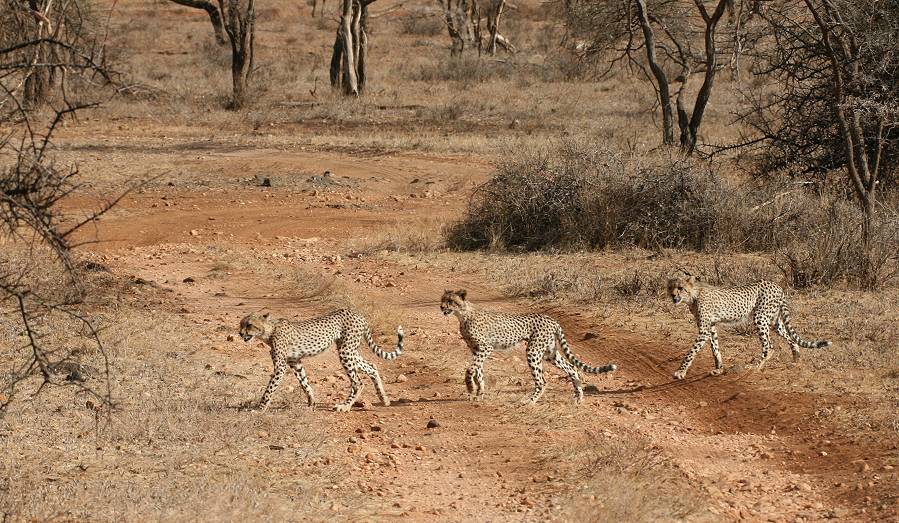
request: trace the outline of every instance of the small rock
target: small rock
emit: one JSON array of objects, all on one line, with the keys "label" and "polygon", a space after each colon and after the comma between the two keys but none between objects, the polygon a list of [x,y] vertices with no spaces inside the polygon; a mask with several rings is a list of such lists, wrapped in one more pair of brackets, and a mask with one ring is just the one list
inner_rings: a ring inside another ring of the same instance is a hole
[{"label": "small rock", "polygon": [[228,342],[232,342],[235,341],[235,337],[232,333],[232,335],[228,335],[226,339],[227,339]]},{"label": "small rock", "polygon": [[398,383],[403,383],[409,380],[405,374],[401,374],[397,376],[395,381]]},{"label": "small rock", "polygon": [[378,425],[372,425],[370,428],[371,432],[380,432],[382,431],[382,427]]},{"label": "small rock", "polygon": [[416,444],[415,450],[421,451],[425,451],[426,449],[423,445],[419,444],[417,446]]},{"label": "small rock", "polygon": [[193,229],[189,231],[189,234],[192,236],[197,236],[199,235],[199,231],[195,229]]},{"label": "small rock", "polygon": [[184,283],[194,283],[195,281],[195,279],[194,278],[189,276],[189,277],[184,278],[182,281]]},{"label": "small rock", "polygon": [[278,450],[276,451],[284,450],[285,448],[284,446],[271,444],[267,447],[271,450]]},{"label": "small rock", "polygon": [[440,423],[436,420],[434,419],[430,419],[427,423],[426,427],[429,429],[432,429],[440,427]]},{"label": "small rock", "polygon": [[704,401],[700,401],[699,404],[700,407],[703,408],[708,407],[708,402]]}]

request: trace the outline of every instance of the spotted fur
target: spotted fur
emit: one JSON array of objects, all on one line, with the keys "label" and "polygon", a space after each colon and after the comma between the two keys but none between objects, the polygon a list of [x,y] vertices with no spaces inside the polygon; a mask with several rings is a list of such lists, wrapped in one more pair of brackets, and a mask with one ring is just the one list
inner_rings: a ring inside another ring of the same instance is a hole
[{"label": "spotted fur", "polygon": [[[452,291],[446,290],[442,297],[440,308],[444,315],[455,314],[460,323],[460,333],[475,357],[466,372],[465,380],[470,400],[478,400],[484,392],[483,365],[493,350],[507,350],[523,341],[527,341],[527,359],[535,384],[534,390],[524,401],[530,404],[536,403],[544,391],[545,385],[542,362],[546,358],[566,373],[574,386],[576,404],[583,400],[583,391],[577,368],[589,373],[605,373],[617,370],[616,365],[610,364],[600,367],[593,367],[583,362],[576,357],[569,346],[559,323],[546,315],[536,314],[509,314],[478,309],[466,300],[466,290]],[[565,356],[558,351],[556,345],[557,340]]]},{"label": "spotted fur", "polygon": [[397,328],[398,341],[394,352],[385,352],[374,341],[366,318],[359,312],[348,309],[340,309],[323,316],[299,322],[271,318],[268,314],[253,313],[243,318],[240,324],[240,334],[246,343],[258,338],[270,346],[274,370],[259,404],[260,409],[267,408],[273,395],[287,371],[288,366],[292,369],[306,395],[309,407],[314,407],[314,394],[302,363],[303,358],[314,356],[323,352],[335,343],[340,361],[349,376],[351,388],[348,398],[342,403],[335,405],[334,410],[347,412],[352,407],[362,387],[361,372],[369,376],[373,382],[380,399],[385,406],[391,405],[376,367],[363,359],[359,350],[363,338],[375,354],[384,359],[393,360],[402,353],[404,334],[402,327]]},{"label": "spotted fur", "polygon": [[715,367],[711,374],[718,375],[723,372],[723,365],[718,343],[716,326],[740,324],[752,320],[756,326],[762,345],[762,354],[757,366],[761,368],[769,358],[771,348],[770,329],[773,324],[779,335],[789,342],[794,360],[799,358],[798,348],[821,348],[831,346],[830,340],[808,341],[801,338],[791,325],[789,310],[783,289],[775,283],[766,280],[731,288],[717,288],[700,282],[692,275],[687,274],[669,279],[667,292],[675,305],[687,302],[698,326],[698,335],[680,367],[674,374],[674,379],[683,379],[694,358],[706,341],[710,341]]}]

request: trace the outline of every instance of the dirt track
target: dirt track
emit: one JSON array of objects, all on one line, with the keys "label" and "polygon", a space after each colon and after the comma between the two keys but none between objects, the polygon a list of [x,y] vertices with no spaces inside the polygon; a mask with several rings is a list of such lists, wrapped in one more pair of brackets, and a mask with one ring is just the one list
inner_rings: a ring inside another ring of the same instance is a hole
[{"label": "dirt track", "polygon": [[[399,224],[455,216],[472,183],[488,173],[488,166],[461,158],[431,158],[408,155],[360,158],[313,151],[244,150],[231,153],[185,148],[173,160],[183,169],[168,187],[165,180],[129,198],[100,224],[92,251],[118,274],[138,276],[172,290],[166,308],[188,318],[200,332],[200,348],[186,363],[211,366],[248,377],[248,388],[261,391],[271,368],[266,350],[227,339],[245,312],[265,307],[287,317],[305,317],[322,311],[282,293],[280,282],[250,269],[231,270],[226,277],[210,277],[224,249],[337,277],[400,317],[409,335],[406,353],[396,363],[376,362],[396,403],[388,409],[375,403],[370,386],[362,390],[366,406],[343,416],[327,409],[345,393],[345,383],[333,352],[307,364],[320,404],[314,418],[330,427],[335,439],[346,441],[346,454],[334,457],[362,475],[360,480],[341,483],[330,494],[339,513],[341,491],[370,493],[381,499],[380,516],[427,520],[438,514],[452,520],[486,521],[564,519],[568,514],[562,504],[578,480],[578,467],[547,464],[547,448],[564,455],[564,443],[639,437],[645,438],[682,472],[697,492],[711,500],[695,519],[806,520],[886,520],[899,517],[895,467],[898,443],[896,434],[864,440],[815,415],[823,405],[849,409],[866,399],[860,395],[827,396],[788,388],[789,371],[733,372],[717,379],[706,376],[711,357],[702,352],[686,381],[675,383],[669,378],[686,348],[652,332],[617,331],[591,313],[558,307],[549,311],[561,320],[576,351],[591,363],[617,362],[621,370],[610,377],[589,379],[597,388],[579,409],[572,406],[570,386],[555,372],[540,404],[530,409],[516,406],[531,386],[521,350],[497,354],[487,364],[489,400],[481,403],[465,402],[462,377],[469,355],[458,336],[456,320],[439,315],[437,300],[444,287],[467,287],[475,303],[506,310],[523,310],[528,304],[502,300],[500,290],[475,271],[442,272],[420,264],[393,265],[374,253],[355,253],[353,242]],[[327,170],[343,185],[316,187],[308,179]],[[246,180],[257,174],[274,177],[274,188],[256,187]],[[274,407],[297,399],[300,392],[283,386]],[[438,429],[424,429],[430,418],[440,421]]]}]

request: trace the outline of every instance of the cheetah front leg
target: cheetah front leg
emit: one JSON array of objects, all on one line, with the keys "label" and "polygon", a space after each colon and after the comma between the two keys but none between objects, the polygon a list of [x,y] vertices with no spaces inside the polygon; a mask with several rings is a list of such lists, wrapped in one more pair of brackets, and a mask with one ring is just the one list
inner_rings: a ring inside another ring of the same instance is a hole
[{"label": "cheetah front leg", "polygon": [[303,390],[307,397],[307,403],[310,408],[314,410],[315,405],[313,388],[309,382],[306,374],[305,369],[299,361],[291,363],[291,367]]},{"label": "cheetah front leg", "polygon": [[478,344],[473,361],[466,372],[466,385],[470,401],[478,401],[484,393],[486,388],[483,372],[483,366],[492,351],[492,347]]},{"label": "cheetah front leg", "polygon": [[379,398],[384,406],[390,406],[391,403],[386,393],[382,380],[375,366],[367,361],[360,360],[356,367],[369,376],[372,380]]},{"label": "cheetah front leg", "polygon": [[710,343],[715,363],[715,368],[709,373],[713,376],[718,376],[724,373],[723,363],[718,343],[718,339],[716,327],[713,325],[710,329]]},{"label": "cheetah front leg", "polygon": [[685,376],[693,360],[706,341],[711,337],[711,327],[701,329],[695,340],[693,345],[687,354],[679,369],[673,375],[674,379],[679,380],[684,379]]},{"label": "cheetah front leg", "polygon": [[269,382],[257,407],[258,410],[265,410],[269,405],[273,395],[279,386],[287,370],[287,364],[282,360],[277,360],[271,377]]}]

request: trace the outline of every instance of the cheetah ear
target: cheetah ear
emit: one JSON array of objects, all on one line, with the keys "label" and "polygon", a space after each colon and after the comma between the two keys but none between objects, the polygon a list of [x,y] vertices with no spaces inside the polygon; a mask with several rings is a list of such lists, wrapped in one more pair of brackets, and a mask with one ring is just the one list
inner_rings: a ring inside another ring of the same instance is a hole
[{"label": "cheetah ear", "polygon": [[699,278],[695,276],[691,275],[688,274],[687,281],[692,284],[697,282]]},{"label": "cheetah ear", "polygon": [[456,294],[463,300],[465,300],[467,295],[467,291],[465,289],[461,289],[456,292]]}]

